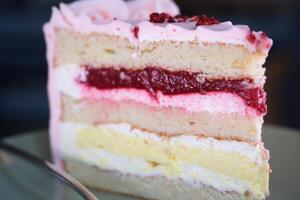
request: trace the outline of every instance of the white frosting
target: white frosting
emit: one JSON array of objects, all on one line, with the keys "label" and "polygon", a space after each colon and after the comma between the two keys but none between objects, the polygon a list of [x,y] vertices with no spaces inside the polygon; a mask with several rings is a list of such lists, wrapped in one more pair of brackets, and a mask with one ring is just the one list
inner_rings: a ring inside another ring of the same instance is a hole
[{"label": "white frosting", "polygon": [[118,101],[131,100],[155,107],[172,107],[181,108],[191,112],[199,112],[222,113],[238,113],[251,116],[257,116],[257,112],[254,108],[247,106],[242,98],[235,94],[222,92],[214,92],[204,95],[197,93],[177,95],[164,95],[160,92],[157,93],[157,99],[154,99],[146,90],[128,89],[117,89],[101,90],[91,87],[84,86],[78,83],[76,80],[85,78],[84,69],[80,68],[80,66],[76,64],[71,64],[69,65],[65,65],[55,69],[55,73],[56,77],[58,90],[63,93],[75,99],[87,98],[97,100],[104,98],[114,101]]},{"label": "white frosting", "polygon": [[[272,44],[272,40],[266,37],[261,37],[262,32],[252,32],[256,37],[255,42],[251,42],[246,38],[251,32],[248,26],[240,25],[234,25],[230,22],[226,22],[215,25],[205,26],[197,26],[193,23],[189,22],[161,24],[150,23],[149,21],[142,20],[148,15],[153,12],[167,12],[173,15],[178,14],[179,10],[177,6],[170,0],[144,0],[140,1],[136,0],[125,3],[121,0],[105,1],[107,0],[82,0],[68,5],[64,4],[60,4],[60,10],[54,8],[51,19],[49,23],[52,27],[67,28],[82,33],[90,33],[94,32],[103,33],[120,36],[128,39],[137,46],[140,42],[149,41],[169,40],[182,41],[194,41],[210,43],[218,42],[230,45],[241,45],[253,52],[258,51],[267,53]],[[138,37],[137,39],[131,31],[135,25],[139,27]]]},{"label": "white frosting", "polygon": [[[121,36],[127,38],[131,41],[134,42],[134,37],[131,30],[132,26],[130,23],[123,21],[117,20],[109,21],[111,22],[100,23],[97,21],[93,21],[91,18],[87,17],[87,14],[81,14],[81,18],[80,16],[73,15],[75,14],[68,8],[68,6],[62,3],[60,6],[61,13],[57,12],[53,12],[53,14],[50,23],[54,27],[66,28],[75,30],[76,31],[84,34],[85,33],[90,33],[94,32],[111,34],[112,35]],[[61,22],[61,18],[63,18],[66,23],[62,25]],[[100,17],[98,17],[97,20],[100,20]],[[56,25],[57,20],[59,23]]]},{"label": "white frosting", "polygon": [[139,24],[140,31],[140,35],[139,37],[140,41],[157,41],[165,39],[170,40],[186,41],[190,41],[197,40],[201,42],[214,42],[227,43],[235,45],[243,45],[247,43],[247,36],[250,30],[247,26],[235,26],[230,22],[224,22],[216,25],[204,26],[196,26],[195,22],[181,23],[172,23],[160,25],[154,24],[148,21],[144,21]]},{"label": "white frosting", "polygon": [[86,20],[90,20],[90,23],[99,24],[105,23],[114,20],[114,18],[121,19],[127,19],[129,14],[129,11],[125,2],[118,0],[108,0],[110,1],[104,0],[81,0],[73,3],[69,5],[69,9],[73,12],[73,14],[79,18],[86,18]]},{"label": "white frosting", "polygon": [[[76,129],[85,125],[83,125],[68,123],[61,123],[60,128],[64,134],[61,134],[60,145],[59,145],[63,155],[67,159],[77,159],[94,166],[97,166],[102,169],[116,170],[126,174],[133,174],[141,176],[153,176],[160,175],[165,176],[167,175],[161,167],[152,168],[147,161],[140,159],[135,159],[117,155],[103,150],[95,149],[81,149],[77,147],[76,136]],[[243,193],[243,192],[251,190],[250,184],[232,177],[227,177],[194,165],[185,165],[181,164],[182,173],[176,177],[172,176],[168,178],[180,178],[193,184],[199,184],[199,183],[211,186],[221,191],[235,191]],[[112,127],[123,130],[125,134],[134,134],[145,137],[154,137],[152,136],[147,136],[143,133],[136,130],[130,133],[127,125],[108,125],[111,129]],[[229,149],[225,147],[233,144],[230,143],[222,142],[224,149]],[[199,140],[197,143],[203,144],[205,147],[207,142]],[[240,148],[235,151],[244,154],[244,150]],[[214,149],[214,146],[210,147]]]}]

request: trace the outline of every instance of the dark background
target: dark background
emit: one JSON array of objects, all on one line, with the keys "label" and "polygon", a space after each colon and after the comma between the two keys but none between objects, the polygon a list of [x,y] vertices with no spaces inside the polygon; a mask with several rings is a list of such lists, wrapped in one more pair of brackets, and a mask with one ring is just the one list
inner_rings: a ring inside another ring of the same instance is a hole
[{"label": "dark background", "polygon": [[[22,131],[45,128],[48,126],[48,105],[46,89],[47,73],[47,67],[45,57],[45,45],[42,30],[43,23],[50,18],[51,6],[59,4],[57,0],[0,0],[0,137],[15,134]],[[267,72],[267,80],[266,89],[268,93],[268,113],[265,122],[300,128],[300,88],[300,65],[299,61],[300,53],[299,47],[300,35],[300,8],[297,0],[268,0],[264,1],[252,0],[233,0],[229,1],[223,0],[176,0],[181,8],[182,13],[191,15],[196,14],[206,14],[210,16],[214,16],[222,21],[230,20],[235,24],[248,24],[252,29],[265,31],[275,42],[266,64]]]}]

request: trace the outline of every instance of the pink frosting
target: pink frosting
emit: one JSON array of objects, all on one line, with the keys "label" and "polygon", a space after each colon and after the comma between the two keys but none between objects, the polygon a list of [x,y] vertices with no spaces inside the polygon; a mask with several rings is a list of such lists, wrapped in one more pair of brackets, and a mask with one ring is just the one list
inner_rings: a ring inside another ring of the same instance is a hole
[{"label": "pink frosting", "polygon": [[116,18],[119,19],[127,19],[129,14],[129,11],[125,2],[118,0],[82,0],[73,3],[69,5],[69,9],[73,12],[73,14],[79,18],[86,18],[84,19],[89,20],[94,24],[98,24],[110,22]]},{"label": "pink frosting", "polygon": [[149,15],[154,12],[160,12],[158,13],[164,12],[174,16],[180,14],[178,6],[172,1],[170,0],[132,0],[127,3],[129,11],[130,11],[129,18],[130,19],[132,20],[149,19]]},{"label": "pink frosting", "polygon": [[[171,40],[180,41],[193,41],[197,40],[201,42],[212,43],[217,42],[232,45],[242,45],[252,52],[257,51],[267,53],[272,45],[272,40],[267,37],[257,38],[259,39],[254,41],[249,40],[249,35],[261,35],[261,32],[251,32],[248,26],[242,25],[234,25],[230,22],[224,22],[219,24],[207,26],[198,26],[193,22],[187,22],[168,24],[155,24],[145,20],[135,20],[143,18],[152,12],[159,12],[163,11],[175,14],[179,11],[178,7],[170,0],[136,0],[125,3],[121,0],[114,0],[110,1],[102,0],[82,0],[69,5],[61,4],[59,10],[55,8],[53,11],[52,17],[49,24],[54,27],[67,28],[82,33],[90,33],[94,32],[103,33],[119,36],[129,39],[133,43],[138,46],[140,42],[147,41]],[[138,37],[135,37],[132,31],[133,27],[138,27]]]},{"label": "pink frosting", "polygon": [[155,99],[149,95],[150,94],[143,90],[131,89],[116,89],[100,90],[93,88],[81,85],[81,98],[85,98],[98,100],[104,98],[109,99],[113,101],[123,101],[130,100],[138,102],[154,107],[159,107],[180,108],[193,113],[205,112],[216,113],[238,113],[243,115],[252,116],[257,116],[257,112],[252,108],[247,106],[242,99],[238,96],[234,94],[227,93],[221,92],[214,92],[204,95],[196,93],[194,94],[172,95],[164,95],[159,91],[157,95],[157,99]]},{"label": "pink frosting", "polygon": [[[46,39],[47,46],[47,50],[48,72],[48,92],[50,107],[50,130],[49,128],[50,134],[50,142],[52,153],[53,161],[57,166],[61,166],[61,156],[59,152],[59,141],[58,141],[60,114],[61,110],[60,109],[60,98],[57,83],[55,76],[56,75],[54,69],[53,58],[54,42],[55,36],[54,31],[52,26],[48,25],[47,24],[44,28],[44,32]],[[54,13],[58,11],[54,9]]]},{"label": "pink frosting", "polygon": [[177,5],[171,0],[132,0],[126,3],[121,0],[81,0],[68,5],[69,9],[72,11],[75,16],[81,18],[85,18],[93,23],[97,24],[110,22],[114,19],[127,20],[137,20],[148,19],[150,14],[154,12],[165,12],[171,15],[175,15],[179,14],[179,9]]}]

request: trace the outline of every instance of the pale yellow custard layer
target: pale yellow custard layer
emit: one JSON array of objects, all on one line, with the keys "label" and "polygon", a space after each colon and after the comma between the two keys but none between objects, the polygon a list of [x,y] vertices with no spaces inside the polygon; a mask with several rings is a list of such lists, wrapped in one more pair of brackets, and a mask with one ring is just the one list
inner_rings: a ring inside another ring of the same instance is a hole
[{"label": "pale yellow custard layer", "polygon": [[[267,162],[258,163],[241,152],[228,152],[208,146],[195,145],[195,143],[191,144],[184,139],[176,138],[162,138],[150,133],[140,131],[139,134],[134,133],[130,134],[124,132],[120,129],[116,129],[105,126],[85,126],[87,127],[77,129],[77,144],[79,148],[91,148],[102,149],[115,154],[132,158],[140,158],[156,165],[160,165],[164,166],[166,176],[178,176],[183,173],[180,167],[180,163],[187,165],[196,165],[219,174],[231,177],[248,182],[252,185],[254,193],[268,193],[269,168]],[[199,143],[204,140],[199,139]],[[144,132],[144,136],[140,134]]]}]

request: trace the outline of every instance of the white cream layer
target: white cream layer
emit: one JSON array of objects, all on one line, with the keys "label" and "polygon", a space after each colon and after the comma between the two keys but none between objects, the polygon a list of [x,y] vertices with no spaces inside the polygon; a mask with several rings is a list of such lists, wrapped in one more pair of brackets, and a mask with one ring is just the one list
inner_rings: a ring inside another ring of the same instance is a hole
[{"label": "white cream layer", "polygon": [[117,89],[101,90],[94,88],[84,86],[78,83],[78,79],[84,80],[85,76],[84,71],[78,64],[71,64],[59,67],[55,69],[55,75],[57,82],[57,86],[59,91],[75,99],[87,98],[97,100],[104,98],[117,101],[131,100],[155,107],[173,107],[185,109],[189,112],[199,112],[222,113],[238,113],[242,115],[257,116],[257,113],[255,109],[246,105],[243,99],[236,94],[220,92],[213,92],[205,95],[199,94],[168,95],[164,95],[160,92],[157,93],[157,99],[155,99],[149,95],[147,91],[134,89]]},{"label": "white cream layer", "polygon": [[[126,174],[128,173],[143,176],[152,176],[159,175],[166,176],[163,170],[158,167],[154,169],[147,161],[140,159],[134,159],[116,155],[103,150],[95,149],[81,149],[77,147],[76,136],[76,130],[85,126],[84,124],[66,123],[60,123],[60,132],[61,130],[59,148],[62,153],[62,157],[66,159],[76,159],[98,167],[102,169],[116,170]],[[212,172],[197,166],[187,165],[182,165],[183,173],[178,177],[169,177],[172,178],[181,178],[193,184],[201,183],[215,188],[221,191],[234,191],[243,193],[252,189],[250,185],[246,182]],[[249,156],[255,152],[250,152],[252,147],[246,147],[246,144],[234,142],[218,142],[211,139],[204,140],[200,142],[198,141],[193,143],[193,139],[188,137],[181,137],[174,140],[184,140],[192,145],[197,145],[210,146],[211,148],[222,149],[227,152],[236,151]],[[121,129],[125,133],[129,133],[129,125],[108,125],[107,126]],[[135,129],[134,134],[142,134],[144,138],[146,134],[140,133]],[[150,135],[146,137],[154,137],[156,136]]]}]

